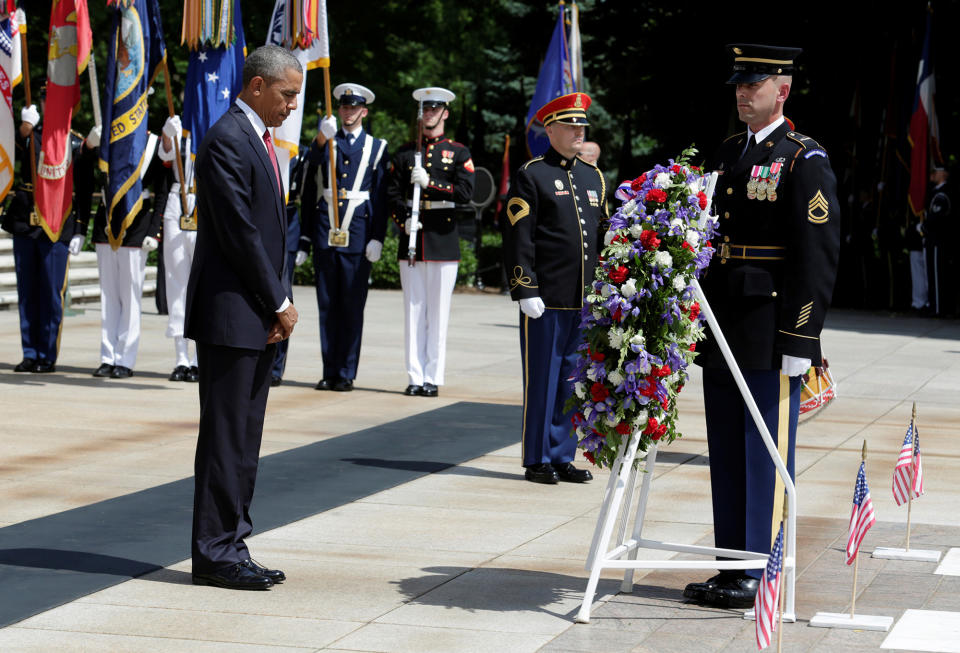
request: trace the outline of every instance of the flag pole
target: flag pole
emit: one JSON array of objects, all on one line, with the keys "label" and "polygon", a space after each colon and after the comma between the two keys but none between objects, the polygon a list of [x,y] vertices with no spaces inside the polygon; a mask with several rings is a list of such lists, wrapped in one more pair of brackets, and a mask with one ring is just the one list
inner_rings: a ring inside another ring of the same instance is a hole
[{"label": "flag pole", "polygon": [[[778,601],[777,607],[778,611],[778,625],[777,652],[782,653],[783,615],[783,609],[785,594],[785,584],[782,578],[779,584]],[[789,502],[784,499],[782,522],[785,526],[788,520],[789,508]],[[781,569],[782,575],[784,573]]]},{"label": "flag pole", "polygon": [[[859,560],[859,549],[854,561],[854,570],[850,617],[852,619],[854,618],[856,597],[857,583]],[[866,458],[867,446],[865,438],[864,440],[862,450],[862,462],[865,462]]]},{"label": "flag pole", "polygon": [[908,498],[908,510],[906,536],[905,551],[909,553],[910,547],[911,521],[911,511],[914,492],[913,486],[915,481],[914,476],[914,471],[917,436],[917,403],[913,402],[911,422],[913,431],[913,440],[911,450],[910,477],[910,481],[907,494]]},{"label": "flag pole", "polygon": [[[180,150],[180,139],[170,139],[173,140],[176,164],[176,168],[180,182],[179,189],[181,204],[181,216],[188,218],[187,211],[188,206],[186,189],[187,181],[184,176],[184,172],[183,163]],[[166,54],[162,61],[165,83],[164,85],[169,117],[175,116],[171,87],[171,81]]]},{"label": "flag pole", "polygon": [[[334,231],[339,232],[340,228],[338,198],[336,172],[336,163],[334,145],[334,138],[330,138],[327,143],[329,156],[328,178],[331,191],[331,196],[328,202],[332,208],[333,222],[333,227]],[[324,66],[324,84],[326,111],[326,117],[332,117],[332,107],[330,74],[330,70],[329,66]]]},{"label": "flag pole", "polygon": [[[25,97],[26,103],[28,107],[33,104],[32,100],[30,80],[30,72],[28,58],[28,48],[26,38],[26,30],[20,30],[21,52]],[[33,203],[35,203],[36,193],[36,160],[35,141],[33,129],[32,127],[29,139],[30,169]]]}]

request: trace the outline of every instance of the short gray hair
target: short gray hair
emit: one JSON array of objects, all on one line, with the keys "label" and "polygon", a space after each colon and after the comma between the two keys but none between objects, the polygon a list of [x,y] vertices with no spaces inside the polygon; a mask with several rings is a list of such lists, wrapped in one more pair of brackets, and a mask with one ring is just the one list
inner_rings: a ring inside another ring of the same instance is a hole
[{"label": "short gray hair", "polygon": [[245,89],[253,78],[258,76],[271,83],[281,78],[287,69],[295,69],[299,74],[303,74],[303,66],[289,50],[276,45],[265,45],[258,48],[246,57],[243,70],[242,83]]}]

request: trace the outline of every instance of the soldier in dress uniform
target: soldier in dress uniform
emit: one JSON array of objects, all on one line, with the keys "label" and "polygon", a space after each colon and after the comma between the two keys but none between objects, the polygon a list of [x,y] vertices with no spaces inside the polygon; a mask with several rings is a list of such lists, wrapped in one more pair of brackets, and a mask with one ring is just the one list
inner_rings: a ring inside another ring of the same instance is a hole
[{"label": "soldier in dress uniform", "polygon": [[583,144],[590,96],[578,92],[558,97],[542,107],[535,116],[543,123],[551,146],[545,154],[526,163],[518,171],[508,199],[506,213],[509,223],[504,225],[504,259],[511,295],[520,305],[520,343],[523,362],[524,414],[522,430],[524,478],[536,483],[583,482],[593,479],[590,472],[573,467],[577,441],[571,434],[571,412],[564,407],[574,390],[569,380],[575,366],[580,338],[579,324],[585,286],[592,281],[601,243],[601,223],[607,219],[605,178],[596,166],[583,160],[578,154]]},{"label": "soldier in dress uniform", "polygon": [[167,179],[162,164],[154,156],[159,138],[154,134],[148,134],[141,177],[143,181],[143,205],[126,229],[120,246],[113,250],[106,232],[106,206],[102,201],[95,216],[92,238],[97,255],[101,296],[101,365],[92,373],[94,377],[113,378],[128,378],[132,376],[138,350],[141,331],[141,303],[148,253],[157,249],[161,235],[161,224],[166,196],[165,190],[156,190],[152,202],[148,189],[156,178]]},{"label": "soldier in dress uniform", "polygon": [[922,223],[924,249],[926,260],[930,310],[935,317],[952,316],[956,310],[954,255],[956,230],[951,213],[950,188],[948,184],[949,175],[946,169],[938,166],[931,169],[929,177],[931,183],[929,194],[929,204]]},{"label": "soldier in dress uniform", "polygon": [[[321,120],[318,135],[308,155],[310,163],[304,184],[301,249],[308,249],[312,240],[323,365],[322,377],[314,387],[318,390],[351,391],[357,371],[371,264],[380,258],[386,230],[386,182],[389,159],[386,141],[372,136],[363,129],[362,121],[375,98],[373,91],[359,84],[347,83],[336,86],[332,94],[339,102],[340,130],[333,116]],[[331,201],[332,191],[328,178],[329,139],[333,139],[336,161],[336,213]]]},{"label": "soldier in dress uniform", "polygon": [[[455,204],[470,202],[474,186],[474,165],[468,148],[444,136],[445,121],[449,116],[448,104],[455,99],[455,94],[444,88],[428,87],[413,91],[413,98],[422,104],[422,165],[415,165],[417,143],[409,143],[400,148],[394,158],[387,191],[393,220],[403,232],[398,249],[399,270],[405,305],[405,354],[408,382],[404,395],[436,397],[444,379],[446,338],[451,296],[456,283],[460,250],[455,214]],[[411,210],[414,184],[421,187],[419,227],[416,233],[415,265],[408,265],[408,237],[411,231]]]},{"label": "soldier in dress uniform", "polygon": [[[799,49],[735,43],[727,47],[734,57],[733,74],[728,83],[735,86],[736,108],[748,130],[727,138],[708,167],[719,172],[714,201],[719,219],[717,249],[701,285],[792,478],[799,409],[801,374],[822,361],[820,335],[834,287],[840,244],[840,217],[835,177],[826,151],[815,140],[794,130],[783,114]],[[769,553],[783,515],[784,487],[708,325],[707,340],[699,346],[696,362],[702,366],[716,547]],[[752,606],[762,569],[724,571],[705,582],[688,584],[683,596],[722,607],[743,608]]]},{"label": "soldier in dress uniform", "polygon": [[91,206],[95,150],[99,144],[100,127],[92,128],[86,139],[75,132],[70,133],[73,163],[74,201],[71,214],[66,218],[56,242],[51,240],[43,229],[35,211],[28,139],[33,138],[38,163],[40,159],[42,143],[40,121],[45,102],[45,85],[40,88],[40,112],[34,104],[21,111],[21,124],[16,136],[16,159],[20,162],[18,182],[2,218],[2,228],[13,235],[23,360],[13,368],[15,372],[53,373],[59,350],[67,278],[68,255],[78,255],[85,241]]}]

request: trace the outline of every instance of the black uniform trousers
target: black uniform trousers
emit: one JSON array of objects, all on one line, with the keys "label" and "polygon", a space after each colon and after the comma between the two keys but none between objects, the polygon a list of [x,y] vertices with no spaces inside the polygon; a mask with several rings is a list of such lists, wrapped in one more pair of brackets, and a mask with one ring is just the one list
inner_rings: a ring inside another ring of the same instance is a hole
[{"label": "black uniform trousers", "polygon": [[[751,414],[730,371],[725,368],[706,368],[703,372],[704,395],[712,489],[715,541],[718,548],[768,553],[782,516],[783,486]],[[785,462],[791,478],[795,479],[795,446],[801,384],[801,377],[783,377],[778,370],[741,370],[771,436]],[[763,569],[747,569],[744,573],[755,578],[761,578]]]},{"label": "black uniform trousers", "polygon": [[66,242],[50,242],[44,233],[36,238],[14,235],[13,247],[16,275],[23,355],[25,359],[44,360],[55,364],[58,354],[63,315],[63,304],[66,288],[69,251]]},{"label": "black uniform trousers", "polygon": [[[290,339],[288,338],[276,343],[276,356],[272,371],[273,378],[282,378],[284,373]],[[288,251],[286,259],[286,266],[285,275],[283,280],[285,289],[289,298],[293,299],[293,282],[296,265],[295,260],[297,251]]]},{"label": "black uniform trousers", "polygon": [[272,368],[275,358],[275,345],[269,345],[262,351],[198,342],[200,414],[199,433],[195,461],[195,483],[192,549],[192,573],[209,573],[250,558],[244,539],[252,533],[252,523],[249,512],[256,479],[261,438]]},{"label": "black uniform trousers", "polygon": [[320,248],[315,246],[313,256],[321,341],[321,350],[323,365],[323,378],[332,381],[339,379],[353,381],[356,377],[362,337],[364,309],[368,293],[371,264],[363,253],[347,253],[338,248]]}]

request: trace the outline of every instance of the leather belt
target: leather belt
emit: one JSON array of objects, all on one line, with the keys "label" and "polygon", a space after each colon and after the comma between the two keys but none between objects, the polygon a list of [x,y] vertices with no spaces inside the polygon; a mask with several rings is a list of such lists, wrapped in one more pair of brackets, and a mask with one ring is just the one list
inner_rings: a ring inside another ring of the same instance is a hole
[{"label": "leather belt", "polygon": [[[369,191],[354,191],[340,187],[337,192],[338,199],[352,200],[365,201],[370,199],[370,195]],[[332,191],[329,189],[324,189],[324,196],[328,201],[332,196]]]},{"label": "leather belt", "polygon": [[[453,209],[454,209],[456,205],[453,201],[439,201],[421,200],[420,205],[421,210]],[[406,203],[406,207],[413,207],[412,201],[408,200]]]},{"label": "leather belt", "polygon": [[772,246],[754,245],[746,246],[723,243],[720,246],[720,252],[721,262],[724,263],[729,259],[746,260],[761,260],[774,261],[785,260],[786,247],[782,246]]}]

